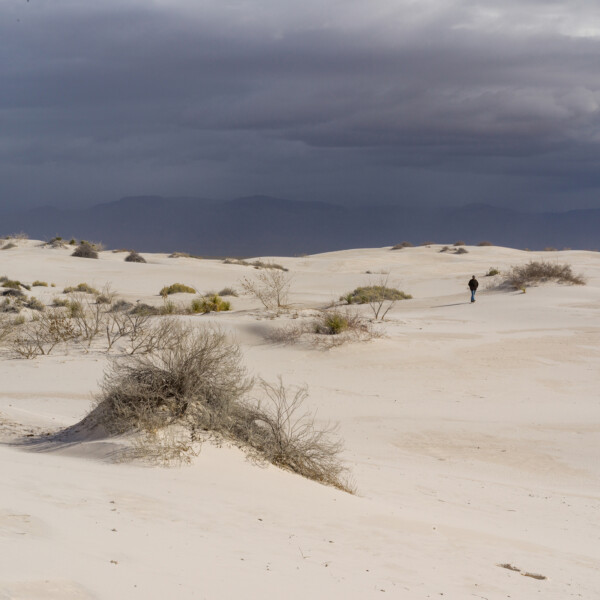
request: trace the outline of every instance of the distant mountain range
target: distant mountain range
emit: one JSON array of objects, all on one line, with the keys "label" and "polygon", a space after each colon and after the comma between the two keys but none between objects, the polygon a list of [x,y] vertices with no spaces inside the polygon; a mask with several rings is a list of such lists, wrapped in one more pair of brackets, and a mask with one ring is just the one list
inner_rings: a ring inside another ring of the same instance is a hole
[{"label": "distant mountain range", "polygon": [[205,256],[293,255],[342,249],[391,245],[407,240],[416,245],[428,241],[451,244],[459,239],[473,245],[486,239],[494,244],[519,248],[542,249],[547,246],[586,249],[600,249],[600,209],[576,210],[558,213],[527,213],[480,204],[451,208],[415,208],[384,206],[368,206],[353,208],[318,202],[293,201],[263,196],[253,196],[222,202],[200,199],[145,196],[128,198],[83,209],[62,209],[44,207],[28,210],[0,212],[0,235],[24,230],[31,238],[48,239],[54,236],[101,241],[109,248],[132,248],[139,251],[158,252],[182,251]]}]

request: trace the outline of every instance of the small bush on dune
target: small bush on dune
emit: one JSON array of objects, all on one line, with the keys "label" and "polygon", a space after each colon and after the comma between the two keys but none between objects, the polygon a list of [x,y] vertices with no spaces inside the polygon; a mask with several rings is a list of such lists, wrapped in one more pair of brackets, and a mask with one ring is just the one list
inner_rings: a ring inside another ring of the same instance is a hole
[{"label": "small bush on dune", "polygon": [[422,246],[430,246],[435,244],[435,242],[433,241],[427,241],[420,244]]},{"label": "small bush on dune", "polygon": [[9,242],[2,246],[1,250],[9,250],[18,246],[16,244],[12,242]]},{"label": "small bush on dune", "polygon": [[84,293],[98,295],[101,293],[98,290],[92,287],[88,283],[83,282],[78,284],[77,286],[64,288],[63,293]]},{"label": "small bush on dune", "polygon": [[228,287],[226,287],[219,291],[218,294],[220,296],[229,296],[238,297],[238,294],[236,290],[232,288]]},{"label": "small bush on dune", "polygon": [[19,289],[16,289],[10,288],[5,290],[4,290],[1,295],[5,297],[22,298],[26,295]]},{"label": "small bush on dune", "polygon": [[468,253],[468,251],[467,249],[463,247],[458,247],[454,253],[459,255]]},{"label": "small bush on dune", "polygon": [[283,271],[287,272],[289,270],[281,265],[276,263],[257,260],[251,262],[241,259],[226,258],[223,261],[224,264],[233,264],[243,266],[249,266],[253,267],[257,269],[274,269]]},{"label": "small bush on dune", "polygon": [[256,457],[320,482],[351,491],[342,477],[345,470],[339,460],[342,445],[330,437],[331,428],[318,429],[312,416],[302,412],[302,404],[308,394],[306,388],[288,389],[280,381],[274,385],[261,381],[262,397],[255,401],[246,396],[253,384],[241,362],[241,354],[237,345],[229,343],[221,331],[208,328],[191,331],[180,326],[177,331],[177,341],[168,348],[146,355],[114,360],[105,376],[94,409],[79,425],[93,427],[100,425],[110,434],[141,432],[143,442],[139,448],[144,453],[158,458],[173,454],[174,444],[163,444],[175,427],[185,435],[179,436],[175,449],[185,453],[202,431],[216,433],[250,451]]},{"label": "small bush on dune", "polygon": [[392,246],[391,250],[397,250],[409,247],[414,247],[414,246],[411,242],[407,241],[404,241],[400,243],[393,246]]},{"label": "small bush on dune", "polygon": [[513,266],[507,274],[505,283],[517,289],[521,289],[527,285],[552,281],[559,283],[574,285],[583,285],[587,282],[583,276],[574,274],[569,264],[560,264],[543,261],[532,261],[524,265],[518,266]]},{"label": "small bush on dune", "polygon": [[291,277],[280,270],[272,269],[267,269],[258,274],[252,279],[245,278],[240,282],[244,292],[259,300],[265,309],[281,309],[287,306],[289,292],[291,285]]},{"label": "small bush on dune", "polygon": [[395,301],[399,300],[412,299],[411,295],[395,288],[388,287],[384,285],[375,285],[371,286],[365,286],[357,288],[352,292],[348,293],[340,298],[340,300],[344,300],[349,304],[365,304],[382,299]]},{"label": "small bush on dune", "polygon": [[81,242],[80,244],[70,256],[92,259],[98,259],[98,252],[90,243],[86,242]]},{"label": "small bush on dune", "polygon": [[486,277],[490,277],[498,275],[501,272],[496,268],[490,268],[486,274]]},{"label": "small bush on dune", "polygon": [[328,312],[324,312],[315,324],[315,332],[320,334],[333,335],[337,335],[347,330],[350,325],[350,320],[348,316],[338,311],[330,311]]},{"label": "small bush on dune", "polygon": [[42,281],[37,280],[32,283],[32,287],[48,287],[48,283],[43,281]]},{"label": "small bush on dune", "polygon": [[135,251],[131,251],[125,258],[125,262],[146,263],[146,262],[145,258],[136,252]]},{"label": "small bush on dune", "polygon": [[483,247],[489,246],[493,246],[493,244],[491,242],[487,241],[482,241],[478,243],[478,246]]},{"label": "small bush on dune", "polygon": [[203,313],[229,311],[231,307],[230,303],[223,300],[219,295],[216,294],[207,296],[193,300],[190,306],[190,312],[195,313]]},{"label": "small bush on dune", "polygon": [[443,246],[439,251],[441,253],[449,252],[450,248],[449,246]]},{"label": "small bush on dune", "polygon": [[165,286],[160,290],[159,295],[164,296],[162,297],[169,295],[179,293],[196,293],[196,290],[193,288],[184,284],[179,283],[175,283],[169,286]]},{"label": "small bush on dune", "polygon": [[460,240],[458,241],[457,241],[452,245],[457,246],[464,246],[467,244],[464,241]]},{"label": "small bush on dune", "polygon": [[14,290],[19,290],[22,286],[25,287],[20,281],[16,280],[12,280],[4,278],[0,285],[5,288],[16,289]]},{"label": "small bush on dune", "polygon": [[38,299],[32,296],[24,302],[24,307],[28,308],[28,309],[37,311],[41,312],[45,310],[45,305]]}]

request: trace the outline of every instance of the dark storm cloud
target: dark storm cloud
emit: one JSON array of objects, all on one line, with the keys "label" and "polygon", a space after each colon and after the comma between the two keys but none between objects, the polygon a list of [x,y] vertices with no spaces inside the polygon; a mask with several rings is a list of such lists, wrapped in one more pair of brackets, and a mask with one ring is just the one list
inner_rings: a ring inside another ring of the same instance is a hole
[{"label": "dark storm cloud", "polygon": [[0,9],[0,192],[3,198],[36,204],[48,201],[101,201],[132,193],[190,194],[221,197],[258,191],[308,199],[431,202],[478,200],[558,206],[571,202],[592,205],[598,185],[600,130],[600,16],[595,3],[547,1],[453,1],[307,2],[292,8],[276,1],[102,2],[24,0],[4,3]]}]

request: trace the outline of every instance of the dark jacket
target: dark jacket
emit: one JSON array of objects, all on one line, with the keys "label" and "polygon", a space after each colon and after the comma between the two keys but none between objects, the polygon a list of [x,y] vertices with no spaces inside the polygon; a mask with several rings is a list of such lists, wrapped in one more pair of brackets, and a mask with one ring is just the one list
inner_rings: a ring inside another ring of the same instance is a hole
[{"label": "dark jacket", "polygon": [[470,279],[468,285],[470,290],[477,290],[479,284],[478,282],[475,278],[471,278],[473,279]]}]

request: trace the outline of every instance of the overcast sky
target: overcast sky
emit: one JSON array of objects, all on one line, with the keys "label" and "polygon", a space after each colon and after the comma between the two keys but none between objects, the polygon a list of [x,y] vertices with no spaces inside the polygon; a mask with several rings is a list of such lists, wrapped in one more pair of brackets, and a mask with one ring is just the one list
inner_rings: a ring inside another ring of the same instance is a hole
[{"label": "overcast sky", "polygon": [[399,203],[411,205],[456,205],[479,202],[537,210],[600,206],[600,2],[594,0],[219,0],[1,0],[0,5],[0,206],[87,205],[131,195],[150,194],[226,198],[259,193],[295,199],[352,203]]}]

